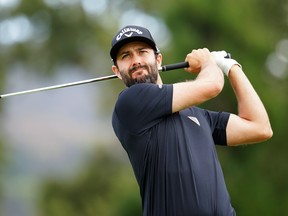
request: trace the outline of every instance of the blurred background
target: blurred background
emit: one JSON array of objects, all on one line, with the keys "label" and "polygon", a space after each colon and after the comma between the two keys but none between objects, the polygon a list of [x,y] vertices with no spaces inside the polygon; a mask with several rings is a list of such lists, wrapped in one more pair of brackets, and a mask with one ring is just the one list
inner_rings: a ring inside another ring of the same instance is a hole
[{"label": "blurred background", "polygon": [[[0,0],[0,86],[1,94],[93,78],[112,74],[109,53],[111,39],[120,28],[128,24],[142,25],[150,29],[164,57],[164,65],[184,60],[188,52],[195,48],[207,47],[211,50],[228,50],[242,65],[244,70],[262,99],[269,113],[274,133],[273,138],[266,142],[254,145],[231,148],[217,147],[233,206],[239,216],[262,215],[288,215],[288,162],[287,157],[288,147],[287,138],[288,102],[287,98],[288,84],[288,0],[244,0],[237,2],[226,0],[156,0]],[[0,99],[0,216],[130,216],[141,215],[141,207],[139,191],[126,154],[115,136],[111,126],[111,116],[117,96],[124,86],[120,80],[111,80],[102,82],[55,90]],[[201,106],[205,108],[237,112],[237,103],[227,78],[224,89],[218,97]],[[162,74],[163,82],[170,83],[191,79],[182,69]]]}]

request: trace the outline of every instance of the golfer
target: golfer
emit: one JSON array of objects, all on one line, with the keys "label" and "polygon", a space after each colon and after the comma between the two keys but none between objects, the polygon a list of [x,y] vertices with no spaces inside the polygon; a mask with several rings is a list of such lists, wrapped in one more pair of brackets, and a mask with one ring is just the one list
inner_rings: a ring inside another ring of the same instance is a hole
[{"label": "golfer", "polygon": [[[138,26],[126,26],[117,33],[112,42],[110,53],[113,62],[112,71],[123,81],[127,88],[121,92],[115,106],[112,122],[115,133],[128,155],[138,183],[142,200],[142,212],[144,216],[200,216],[208,215],[231,216],[236,214],[231,204],[230,197],[226,187],[221,167],[216,152],[215,145],[233,146],[264,141],[272,137],[272,131],[266,110],[257,94],[242,70],[240,65],[236,60],[224,58],[226,51],[211,52],[206,48],[193,50],[187,56],[185,60],[189,63],[189,67],[184,69],[189,73],[197,75],[189,81],[172,84],[163,84],[157,68],[161,67],[162,57],[148,29]],[[222,90],[224,83],[224,74],[227,75],[234,90],[238,104],[238,114],[206,110],[196,106],[216,97]]]}]

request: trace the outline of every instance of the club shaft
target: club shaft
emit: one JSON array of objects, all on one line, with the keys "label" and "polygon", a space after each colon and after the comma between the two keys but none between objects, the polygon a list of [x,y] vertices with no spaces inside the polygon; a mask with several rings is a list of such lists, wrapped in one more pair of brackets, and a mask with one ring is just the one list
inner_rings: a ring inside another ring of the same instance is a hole
[{"label": "club shaft", "polygon": [[79,85],[86,84],[94,82],[106,80],[113,79],[117,77],[116,75],[107,75],[109,76],[105,76],[97,78],[87,80],[79,81],[63,84],[46,87],[39,88],[28,90],[11,93],[0,95],[0,98],[2,98],[14,96],[24,94],[26,94],[38,92],[52,90],[62,88]]},{"label": "club shaft", "polygon": [[[4,94],[0,95],[0,98],[2,98],[14,96],[18,95],[27,94],[38,92],[51,90],[63,88],[68,87],[85,84],[101,81],[113,79],[118,77],[115,75],[107,75],[109,76],[105,76],[91,79],[80,81],[73,82],[69,83],[56,85],[45,87],[28,90],[11,93]],[[159,71],[164,71],[173,70],[177,69],[184,68],[184,65],[177,63],[178,64],[174,64],[163,66],[160,69],[159,67]],[[184,64],[187,65],[187,64],[188,63]],[[177,66],[172,66],[175,65]]]},{"label": "club shaft", "polygon": [[[105,76],[91,79],[63,84],[46,87],[39,88],[28,90],[11,93],[5,94],[0,95],[0,99],[3,98],[8,97],[25,94],[33,93],[38,92],[51,90],[63,88],[68,87],[96,82],[101,81],[113,79],[118,77],[115,75],[107,75],[109,76]],[[179,62],[181,63],[177,63],[168,65],[161,66],[158,70],[161,72],[167,71],[184,68],[189,67],[189,63],[187,62]],[[230,56],[229,52],[226,58],[231,58],[231,54]]]}]

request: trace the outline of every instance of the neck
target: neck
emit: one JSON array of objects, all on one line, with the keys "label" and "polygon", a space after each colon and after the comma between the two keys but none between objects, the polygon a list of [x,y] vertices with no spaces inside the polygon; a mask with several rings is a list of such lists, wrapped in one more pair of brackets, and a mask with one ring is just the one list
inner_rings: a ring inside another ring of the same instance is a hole
[{"label": "neck", "polygon": [[162,80],[159,74],[158,75],[158,76],[156,84],[163,84]]}]

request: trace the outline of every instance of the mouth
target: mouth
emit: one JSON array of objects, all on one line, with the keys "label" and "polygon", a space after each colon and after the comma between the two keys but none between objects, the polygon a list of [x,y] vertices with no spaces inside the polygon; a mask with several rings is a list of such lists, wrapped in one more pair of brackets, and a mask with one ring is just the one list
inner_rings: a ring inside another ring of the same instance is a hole
[{"label": "mouth", "polygon": [[142,76],[146,74],[145,72],[147,72],[146,67],[144,66],[139,66],[141,67],[136,67],[131,69],[130,72],[132,78],[134,79],[140,76]]}]

